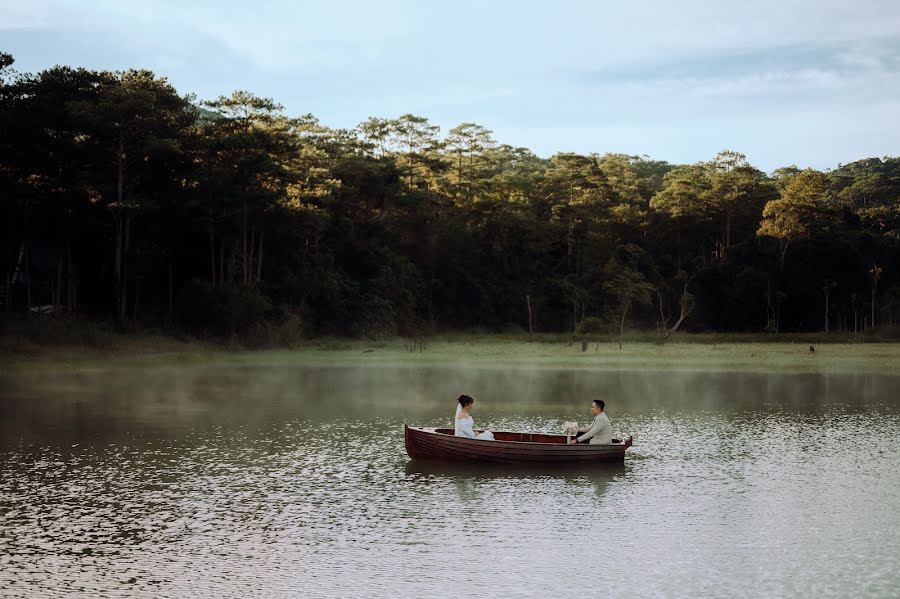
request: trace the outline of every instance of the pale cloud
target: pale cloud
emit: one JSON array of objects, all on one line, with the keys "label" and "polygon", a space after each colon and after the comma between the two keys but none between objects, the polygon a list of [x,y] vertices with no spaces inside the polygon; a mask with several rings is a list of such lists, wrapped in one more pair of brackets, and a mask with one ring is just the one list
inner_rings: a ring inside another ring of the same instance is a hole
[{"label": "pale cloud", "polygon": [[764,71],[735,76],[697,77],[628,82],[619,89],[622,94],[633,97],[666,95],[670,97],[701,98],[714,98],[726,96],[753,98],[781,96],[798,92],[828,92],[864,89],[887,76],[900,84],[900,75],[894,73],[889,75],[882,70],[874,68],[862,73],[847,74],[824,68],[801,68],[793,70]]},{"label": "pale cloud", "polygon": [[5,5],[0,8],[0,31],[14,29],[20,29],[46,27],[51,23],[51,12],[48,7],[39,3],[36,5],[26,5],[22,6],[10,5]]}]

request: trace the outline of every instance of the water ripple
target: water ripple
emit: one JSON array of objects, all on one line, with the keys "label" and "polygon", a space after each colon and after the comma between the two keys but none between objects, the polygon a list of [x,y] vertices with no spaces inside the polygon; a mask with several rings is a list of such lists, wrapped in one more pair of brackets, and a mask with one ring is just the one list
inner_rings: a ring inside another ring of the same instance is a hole
[{"label": "water ripple", "polygon": [[[900,553],[900,482],[893,471],[900,460],[900,412],[887,395],[854,404],[851,411],[839,402],[799,405],[790,393],[782,403],[770,387],[757,407],[734,409],[728,396],[687,405],[630,405],[613,414],[614,430],[634,433],[636,442],[623,465],[556,470],[409,462],[403,447],[402,426],[413,415],[421,424],[445,424],[444,410],[392,408],[334,418],[330,408],[317,411],[298,400],[267,406],[263,418],[248,404],[245,419],[219,420],[209,400],[194,398],[181,406],[211,405],[202,419],[194,409],[170,428],[161,424],[159,411],[120,420],[113,434],[8,439],[0,453],[0,596],[241,596],[368,597],[455,594],[462,596],[544,596],[574,585],[603,589],[600,595],[673,596],[889,596],[900,584],[894,557]],[[585,420],[582,399],[536,407],[501,401],[476,413],[477,424],[497,429],[555,431],[562,419],[579,415]],[[764,379],[756,387],[744,381],[742,388],[762,394]]]}]

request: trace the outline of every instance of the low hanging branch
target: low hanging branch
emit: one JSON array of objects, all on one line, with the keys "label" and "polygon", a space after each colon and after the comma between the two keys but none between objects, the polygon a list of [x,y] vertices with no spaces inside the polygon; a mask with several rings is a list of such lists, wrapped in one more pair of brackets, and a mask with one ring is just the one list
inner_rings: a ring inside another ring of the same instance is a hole
[{"label": "low hanging branch", "polygon": [[[692,274],[685,283],[679,303],[680,305],[680,316],[671,328],[667,327],[668,317],[661,322],[662,326],[658,328],[656,344],[661,346],[666,343],[679,328],[693,309],[695,305],[694,297],[687,291],[694,277]],[[660,306],[662,315],[662,304]],[[661,304],[661,295],[660,297],[660,305]]]}]

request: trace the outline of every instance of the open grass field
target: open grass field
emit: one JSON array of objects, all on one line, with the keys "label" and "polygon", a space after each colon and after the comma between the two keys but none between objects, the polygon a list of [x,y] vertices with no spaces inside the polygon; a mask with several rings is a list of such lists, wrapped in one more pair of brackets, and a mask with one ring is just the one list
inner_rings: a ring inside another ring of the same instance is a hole
[{"label": "open grass field", "polygon": [[523,335],[460,334],[434,335],[424,341],[424,349],[403,338],[374,341],[335,339],[309,340],[291,349],[250,350],[194,340],[180,340],[163,335],[108,335],[101,344],[58,344],[38,343],[7,334],[0,345],[0,367],[21,369],[86,369],[142,366],[219,364],[285,366],[340,364],[376,367],[391,365],[448,365],[479,367],[515,366],[541,368],[766,371],[818,372],[822,371],[891,373],[900,370],[900,343],[876,342],[859,342],[860,337],[832,335],[833,342],[823,342],[822,335],[780,336],[721,334],[683,334],[661,347],[650,341],[652,335],[636,333],[627,336],[621,350],[613,337],[590,342],[585,352],[580,341],[570,344],[567,335],[540,335],[532,343]]}]

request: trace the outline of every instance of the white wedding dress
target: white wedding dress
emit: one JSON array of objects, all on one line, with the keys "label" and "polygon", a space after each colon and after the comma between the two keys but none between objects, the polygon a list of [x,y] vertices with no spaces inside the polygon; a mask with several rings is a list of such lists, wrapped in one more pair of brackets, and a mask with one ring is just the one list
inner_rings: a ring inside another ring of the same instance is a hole
[{"label": "white wedding dress", "polygon": [[482,440],[494,440],[494,435],[489,431],[484,431],[480,434],[476,435],[474,431],[474,419],[470,416],[463,418],[456,418],[456,426],[455,435],[470,438]]}]

